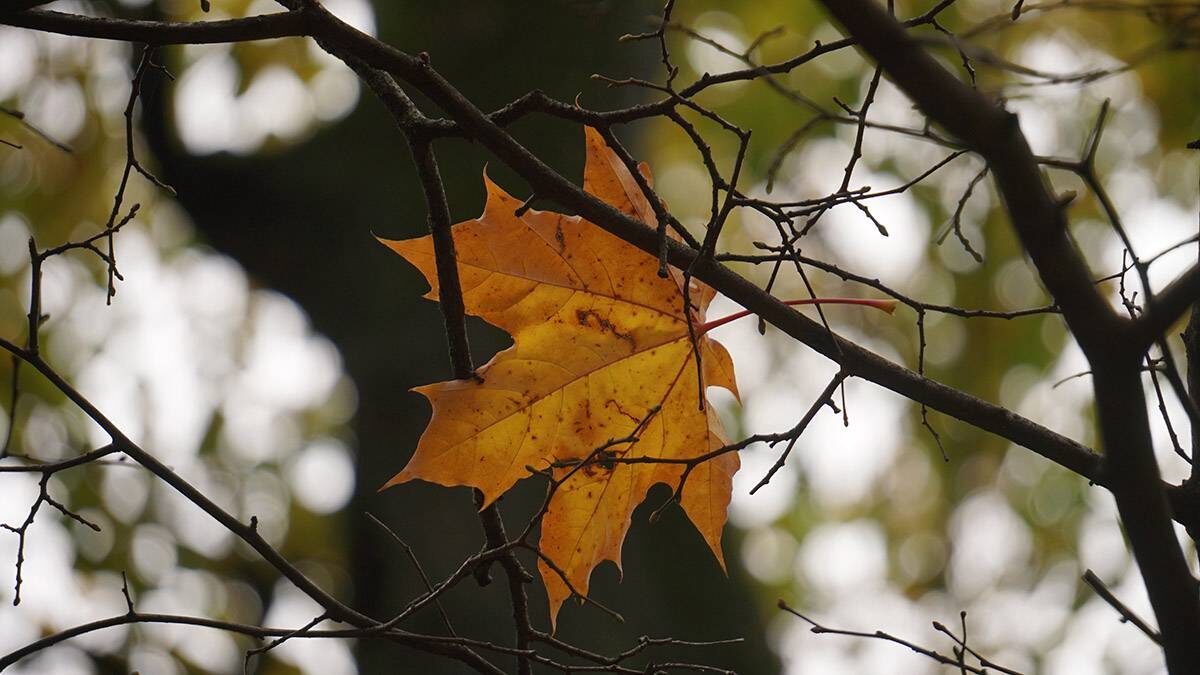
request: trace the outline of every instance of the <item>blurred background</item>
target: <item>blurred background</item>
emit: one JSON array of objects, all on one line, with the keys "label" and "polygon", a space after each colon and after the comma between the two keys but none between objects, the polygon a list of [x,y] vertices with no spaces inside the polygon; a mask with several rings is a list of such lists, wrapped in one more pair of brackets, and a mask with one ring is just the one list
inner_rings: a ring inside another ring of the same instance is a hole
[{"label": "blurred background", "polygon": [[[373,240],[425,234],[424,206],[404,139],[350,71],[307,40],[166,48],[159,56],[175,80],[150,73],[135,118],[137,156],[178,192],[176,197],[135,176],[125,202],[143,206],[115,243],[123,281],[107,307],[105,267],[91,256],[55,256],[44,268],[45,355],[124,431],[242,520],[257,515],[260,531],[321,585],[370,615],[389,616],[424,589],[409,559],[367,513],[393,527],[435,580],[448,574],[482,542],[469,491],[415,483],[377,492],[406,462],[429,416],[428,404],[408,389],[450,376],[440,315],[417,272]],[[808,633],[808,626],[774,608],[779,597],[829,626],[894,634],[950,653],[951,644],[929,622],[955,626],[965,609],[971,646],[1010,669],[1056,673],[1159,673],[1160,652],[1078,581],[1090,567],[1142,616],[1151,616],[1107,494],[1028,451],[931,412],[944,457],[915,405],[867,382],[852,380],[845,387],[849,426],[829,410],[820,414],[767,489],[748,495],[778,454],[765,446],[744,450],[725,539],[728,579],[677,509],[650,525],[645,518],[669,493],[660,487],[636,516],[625,548],[624,579],[608,564],[593,575],[593,595],[627,617],[622,625],[593,608],[568,603],[559,619],[559,637],[596,651],[616,653],[643,635],[699,640],[745,637],[741,645],[660,652],[750,673],[933,673],[936,665],[896,645]],[[943,14],[943,24],[959,32],[1001,16],[1010,22],[975,39],[1004,61],[974,60],[980,88],[1005,95],[1037,154],[1078,158],[1105,98],[1112,104],[1096,164],[1143,258],[1197,233],[1199,159],[1183,147],[1200,131],[1200,61],[1178,45],[1176,17],[1112,4],[1030,11],[1012,24],[1008,1],[961,0]],[[127,570],[138,608],[297,628],[321,611],[203,514],[137,467],[107,464],[58,473],[50,492],[103,528],[98,534],[44,509],[28,533],[22,603],[14,608],[12,582],[0,583],[0,653],[75,624],[124,612],[120,574]],[[22,340],[29,283],[28,236],[45,248],[101,230],[125,161],[124,109],[139,47],[0,27],[0,103],[73,150],[65,153],[15,118],[0,114],[0,156],[0,336]],[[660,3],[564,0],[509,3],[325,1],[331,12],[409,53],[427,51],[435,67],[479,106],[491,110],[532,89],[601,110],[652,99],[645,91],[607,87],[590,74],[662,79],[657,45],[616,40],[655,27]],[[1048,303],[986,179],[965,200],[961,228],[981,259],[944,231],[981,163],[963,156],[911,190],[870,202],[888,237],[849,205],[826,213],[803,250],[926,302],[1013,311]],[[1054,314],[1002,321],[928,314],[927,373],[1093,446],[1089,382],[1081,355]],[[838,189],[856,128],[824,121],[793,139],[814,113],[791,89],[829,109],[860,103],[873,70],[853,51],[843,49],[768,83],[737,83],[709,90],[699,100],[754,133],[742,186],[750,193],[809,199]],[[782,27],[750,54],[772,63],[839,36],[812,3],[680,1],[673,19],[726,50],[676,31],[670,37],[682,81],[747,65],[739,56],[763,33]],[[139,626],[108,629],[58,646],[13,668],[21,673],[238,673],[250,641],[197,627]],[[735,437],[790,428],[837,370],[829,362],[749,318],[713,332],[733,353],[744,404],[717,401]],[[2,388],[0,434],[12,433],[10,452],[48,461],[73,456],[108,439],[44,381],[25,368],[15,409]],[[460,672],[451,663],[376,642],[293,640],[251,664],[257,673]],[[707,217],[709,181],[685,135],[664,119],[616,131],[655,171],[657,188],[684,224],[699,227]],[[869,129],[851,187],[891,188],[915,177],[950,153],[926,140]],[[455,220],[475,217],[483,208],[482,169],[515,195],[529,194],[522,181],[475,145],[447,139],[437,145]],[[844,307],[825,310],[836,331],[910,368],[918,365],[916,315],[902,306],[893,318]],[[218,19],[279,11],[269,1],[216,0],[206,16],[192,0],[56,3],[62,11],[176,20]],[[501,643],[511,639],[504,585],[466,582],[442,601],[460,633]],[[1082,182],[1052,171],[1056,191],[1076,190],[1072,231],[1099,277],[1121,271],[1123,251]],[[513,126],[515,136],[569,178],[582,175],[582,132],[574,125],[535,116]],[[37,476],[0,476],[0,521],[19,525],[38,494]],[[774,225],[745,211],[726,228],[721,249],[745,252],[775,237]],[[921,128],[910,102],[884,81],[870,112],[876,122]],[[543,487],[530,480],[501,501],[511,529],[534,512]],[[473,319],[470,328],[476,363],[508,344],[505,334]],[[1160,457],[1168,480],[1186,476],[1151,397]],[[1164,284],[1196,257],[1186,246],[1157,260],[1150,278]],[[811,279],[821,295],[880,295],[813,270]],[[785,266],[774,286],[780,298],[806,297],[800,278]],[[734,140],[702,126],[724,167],[733,160]],[[547,626],[544,592],[530,585],[535,621]],[[440,633],[440,618],[431,611],[405,627]],[[0,562],[16,560],[16,536],[0,535]],[[1167,412],[1185,438],[1187,421],[1168,393]],[[963,72],[955,49],[933,45],[948,67]],[[902,17],[924,11],[930,3],[900,2]],[[738,268],[765,285],[770,269]],[[710,317],[739,309],[720,297]],[[11,363],[2,359],[0,382],[10,382]]]}]

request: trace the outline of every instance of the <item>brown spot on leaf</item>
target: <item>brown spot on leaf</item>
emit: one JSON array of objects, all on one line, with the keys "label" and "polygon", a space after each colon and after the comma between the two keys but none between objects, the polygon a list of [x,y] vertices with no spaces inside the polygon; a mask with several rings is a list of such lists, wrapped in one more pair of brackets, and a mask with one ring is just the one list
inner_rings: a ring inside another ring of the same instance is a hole
[{"label": "brown spot on leaf", "polygon": [[627,342],[632,349],[636,349],[637,345],[632,335],[621,331],[610,321],[602,316],[595,309],[578,309],[576,312],[576,319],[579,325],[585,327],[592,327],[594,321],[594,326],[605,332],[609,332],[620,339]]}]

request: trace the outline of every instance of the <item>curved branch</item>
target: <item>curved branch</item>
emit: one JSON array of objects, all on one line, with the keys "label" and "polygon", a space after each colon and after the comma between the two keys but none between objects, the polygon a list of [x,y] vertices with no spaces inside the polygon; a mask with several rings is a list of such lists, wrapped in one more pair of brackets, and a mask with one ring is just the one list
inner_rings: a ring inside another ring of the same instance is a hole
[{"label": "curved branch", "polygon": [[66,641],[86,634],[121,625],[158,623],[212,628],[257,638],[384,638],[417,649],[458,659],[477,672],[493,675],[503,675],[503,672],[471,651],[470,646],[494,648],[490,645],[472,640],[415,634],[393,629],[383,632],[370,628],[360,628],[333,630],[293,629],[279,629],[192,616],[133,612],[78,625],[39,639],[0,657],[0,672],[22,659]]},{"label": "curved branch", "polygon": [[[289,629],[277,629],[199,617],[163,614],[126,613],[122,615],[106,618],[75,626],[39,639],[0,657],[0,672],[24,658],[76,637],[108,628],[138,623],[154,623],[199,626],[218,629],[258,638],[286,636],[295,632]],[[293,637],[357,637],[363,634],[362,629],[344,630],[308,630]]]},{"label": "curved branch", "polygon": [[225,20],[193,22],[171,22],[94,17],[46,10],[14,11],[0,10],[0,23],[45,32],[74,36],[116,40],[157,45],[178,44],[197,44],[239,42],[306,35],[305,16],[300,12],[288,12]]}]

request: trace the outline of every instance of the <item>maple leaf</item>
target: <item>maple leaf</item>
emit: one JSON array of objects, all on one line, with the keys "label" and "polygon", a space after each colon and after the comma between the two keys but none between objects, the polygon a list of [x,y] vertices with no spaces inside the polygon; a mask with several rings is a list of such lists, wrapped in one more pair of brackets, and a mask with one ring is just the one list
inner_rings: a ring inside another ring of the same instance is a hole
[{"label": "maple leaf", "polygon": [[[555,492],[542,521],[539,547],[579,593],[586,594],[591,571],[605,559],[621,565],[621,547],[634,511],[655,483],[677,485],[686,466],[680,463],[626,463],[612,459],[654,458],[673,460],[692,459],[728,444],[713,407],[698,404],[697,368],[703,368],[703,385],[724,387],[737,395],[732,360],[724,347],[704,334],[697,335],[698,365],[684,309],[684,276],[676,270],[660,278],[659,260],[580,217],[530,209],[515,215],[522,203],[486,178],[487,200],[482,216],[452,226],[466,311],[510,333],[515,343],[478,370],[479,379],[455,380],[415,388],[433,405],[433,416],[409,464],[383,487],[418,479],[449,486],[469,485],[482,491],[487,505],[535,468],[550,471],[562,483]],[[724,568],[720,542],[738,458],[732,451],[695,465],[680,498],[681,506]],[[650,205],[628,170],[595,129],[586,128],[585,191],[648,225],[656,221]],[[437,299],[438,285],[431,236],[401,241],[380,240],[420,269],[433,287],[427,297]],[[538,559],[549,599],[552,623],[571,590],[553,568]],[[693,279],[690,291],[693,328],[701,325],[715,290]],[[595,450],[626,436],[634,440],[605,448],[605,461],[596,461]]]}]

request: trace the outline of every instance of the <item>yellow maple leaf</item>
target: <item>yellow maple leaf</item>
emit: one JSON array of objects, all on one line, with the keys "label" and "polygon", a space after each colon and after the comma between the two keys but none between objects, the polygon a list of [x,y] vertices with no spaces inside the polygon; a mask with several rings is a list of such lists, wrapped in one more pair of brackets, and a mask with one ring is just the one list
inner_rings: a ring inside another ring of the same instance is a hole
[{"label": "yellow maple leaf", "polygon": [[[452,226],[466,311],[510,332],[515,343],[478,370],[480,380],[455,380],[416,388],[433,405],[433,416],[408,465],[384,486],[420,479],[444,485],[478,487],[489,504],[530,472],[526,466],[549,470],[561,481],[543,519],[539,547],[580,593],[587,593],[590,572],[605,559],[620,565],[621,547],[634,510],[656,482],[676,487],[685,468],[679,463],[582,462],[610,440],[636,435],[636,440],[607,449],[606,458],[692,459],[728,444],[720,422],[710,405],[699,406],[696,361],[684,308],[683,276],[676,270],[661,278],[657,259],[580,217],[533,210],[514,215],[522,203],[485,177],[487,200],[482,216]],[[682,507],[723,566],[720,540],[739,457],[730,451],[693,467],[681,496]],[[647,224],[655,223],[654,212],[628,170],[595,129],[586,128],[585,191]],[[702,334],[696,338],[705,386],[721,386],[737,394],[732,361],[722,345]],[[437,299],[438,287],[432,239],[428,237],[384,243],[420,269],[433,287],[428,297]],[[571,590],[551,567],[539,560],[553,620]],[[701,325],[714,290],[694,280],[690,291],[693,328]]]}]

